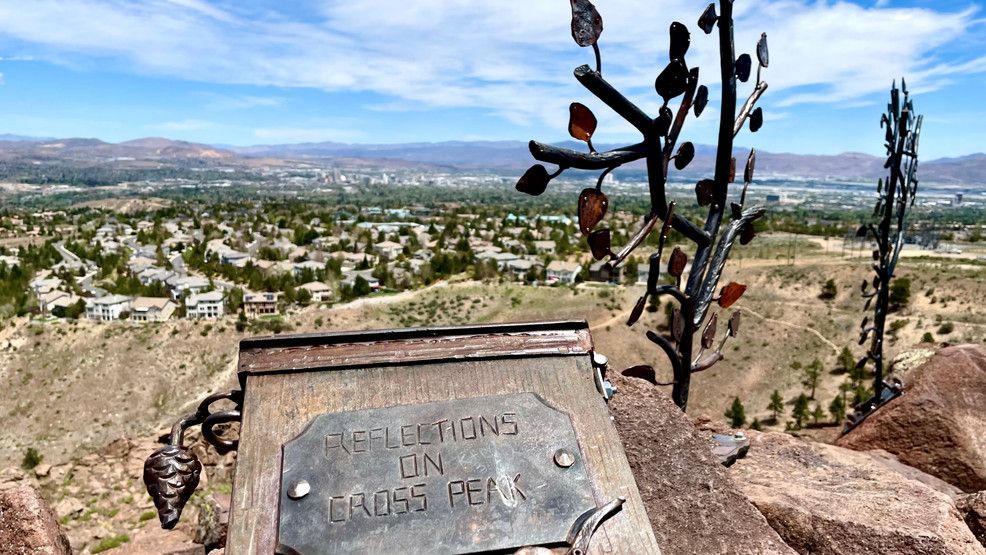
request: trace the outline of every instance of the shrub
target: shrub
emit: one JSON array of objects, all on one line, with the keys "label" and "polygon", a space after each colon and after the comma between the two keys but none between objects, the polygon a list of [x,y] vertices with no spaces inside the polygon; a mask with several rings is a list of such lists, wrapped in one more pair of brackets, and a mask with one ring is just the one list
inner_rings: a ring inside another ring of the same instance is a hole
[{"label": "shrub", "polygon": [[828,279],[823,286],[818,298],[822,300],[831,300],[836,298],[837,294],[837,287],[835,281],[832,279]]},{"label": "shrub", "polygon": [[945,322],[938,328],[937,333],[940,335],[946,335],[951,334],[954,330],[954,324],[951,322]]},{"label": "shrub", "polygon": [[934,343],[934,339],[933,335],[929,332],[925,332],[921,338],[921,342],[926,343]]},{"label": "shrub", "polygon": [[35,448],[31,447],[26,450],[21,466],[25,470],[32,470],[43,462],[43,457]]}]

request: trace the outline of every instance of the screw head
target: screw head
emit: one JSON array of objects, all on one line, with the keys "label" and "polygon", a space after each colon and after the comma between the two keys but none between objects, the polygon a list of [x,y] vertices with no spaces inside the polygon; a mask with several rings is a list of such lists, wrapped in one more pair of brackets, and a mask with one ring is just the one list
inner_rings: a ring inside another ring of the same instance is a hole
[{"label": "screw head", "polygon": [[305,480],[299,480],[292,483],[289,488],[287,494],[290,499],[295,500],[301,499],[309,494],[311,489],[310,484]]},{"label": "screw head", "polygon": [[572,466],[575,462],[575,457],[571,453],[564,449],[558,449],[554,454],[554,460],[556,464],[560,467],[564,468],[568,468]]}]

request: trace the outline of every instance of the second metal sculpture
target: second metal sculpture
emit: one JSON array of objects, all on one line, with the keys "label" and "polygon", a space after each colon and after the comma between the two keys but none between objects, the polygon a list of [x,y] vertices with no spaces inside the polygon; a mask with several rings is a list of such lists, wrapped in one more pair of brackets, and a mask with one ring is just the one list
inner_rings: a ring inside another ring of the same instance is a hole
[{"label": "second metal sculpture", "polygon": [[[603,28],[601,16],[588,0],[572,0],[572,36],[580,46],[594,48],[595,68],[585,65],[574,69],[576,80],[641,133],[642,142],[598,153],[591,143],[598,123],[591,110],[578,102],[570,105],[569,131],[573,138],[586,142],[589,151],[585,153],[531,141],[529,147],[534,159],[558,166],[552,174],[541,164],[533,165],[517,182],[517,190],[533,195],[542,194],[551,180],[570,168],[601,171],[596,187],[583,190],[578,199],[578,224],[597,260],[607,259],[612,268],[624,263],[661,222],[658,250],[650,256],[647,289],[632,310],[627,324],[632,326],[639,320],[649,300],[669,296],[677,303],[672,315],[668,337],[649,330],[646,335],[670,358],[673,381],[660,382],[653,366],[645,365],[624,369],[624,374],[648,380],[656,385],[672,385],[672,399],[684,411],[687,406],[691,374],[710,368],[723,358],[722,349],[728,338],[737,335],[740,312],[732,312],[722,338],[717,341],[719,312],[708,313],[713,301],[726,310],[744,294],[746,286],[735,282],[719,288],[722,273],[735,241],[745,244],[754,239],[754,222],[765,214],[761,207],[745,208],[747,188],[753,180],[756,152],[751,149],[742,174],[744,185],[738,197],[730,199],[729,186],[736,179],[736,161],[732,155],[735,135],[748,123],[752,133],[763,125],[763,110],[754,106],[768,87],[760,73],[769,63],[766,33],[756,45],[757,65],[753,90],[741,107],[737,108],[737,83],[750,81],[754,61],[748,53],[736,56],[733,39],[733,1],[725,0],[708,5],[696,24],[707,35],[717,28],[720,63],[721,97],[714,177],[699,181],[695,188],[697,203],[709,211],[701,226],[675,212],[675,202],[667,200],[666,186],[671,165],[680,172],[693,160],[696,150],[692,142],[677,143],[689,111],[699,118],[708,103],[709,89],[699,83],[699,68],[689,68],[685,60],[692,38],[686,26],[676,21],[670,25],[669,62],[656,78],[655,89],[663,102],[656,119],[646,114],[604,79],[598,41]],[[602,189],[604,177],[620,166],[640,159],[646,162],[651,210],[626,246],[612,251],[610,229],[596,229],[606,215],[609,201]],[[674,282],[661,284],[662,256],[668,233],[673,228],[694,244],[695,252],[683,287],[688,255],[676,246],[665,267]],[[676,111],[668,104],[680,97]],[[699,344],[695,346],[695,337],[701,329]]]},{"label": "second metal sculpture", "polygon": [[844,431],[849,431],[875,410],[902,392],[900,383],[885,383],[886,366],[883,353],[886,320],[890,307],[891,284],[904,240],[908,210],[914,204],[917,187],[918,148],[923,116],[916,114],[903,78],[899,90],[894,82],[886,113],[881,116],[881,127],[885,128],[885,146],[887,153],[885,168],[888,172],[886,179],[879,179],[877,188],[878,198],[873,215],[877,222],[861,227],[857,235],[861,237],[872,236],[877,248],[872,251],[874,278],[862,282],[861,291],[866,300],[865,309],[873,308],[873,319],[866,315],[860,325],[860,346],[870,340],[869,352],[856,364],[860,370],[872,361],[874,377],[873,397],[859,405],[850,417]]}]

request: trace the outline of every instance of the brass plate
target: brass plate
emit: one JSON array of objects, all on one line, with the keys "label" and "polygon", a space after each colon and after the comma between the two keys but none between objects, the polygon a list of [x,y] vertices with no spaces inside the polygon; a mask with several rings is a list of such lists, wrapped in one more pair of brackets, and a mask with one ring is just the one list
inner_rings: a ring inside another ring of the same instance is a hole
[{"label": "brass plate", "polygon": [[309,555],[355,553],[472,553],[539,545],[564,544],[576,519],[596,507],[582,454],[569,416],[552,408],[532,392],[318,415],[298,437],[284,444],[278,530],[278,553]]}]

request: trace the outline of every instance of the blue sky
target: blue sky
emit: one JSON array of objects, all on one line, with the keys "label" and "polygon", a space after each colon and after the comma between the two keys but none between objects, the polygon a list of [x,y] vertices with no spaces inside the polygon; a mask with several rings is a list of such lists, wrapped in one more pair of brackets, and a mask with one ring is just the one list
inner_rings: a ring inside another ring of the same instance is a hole
[{"label": "blue sky", "polygon": [[[593,61],[591,50],[579,48],[570,38],[570,5],[563,0],[483,2],[476,0],[292,0],[0,0],[0,132],[40,136],[81,136],[116,141],[152,136],[234,145],[315,141],[366,142],[566,139],[567,104],[577,100],[593,108],[600,121],[596,142],[636,141],[635,132],[579,86],[570,73],[575,66]],[[806,153],[881,152],[879,118],[891,80],[905,74],[919,111],[927,115],[921,150],[927,159],[986,151],[986,11],[980,2],[895,0],[840,2],[824,0],[735,0],[737,51],[751,53],[761,31],[768,32],[772,64],[763,76],[771,87],[762,100],[767,122],[755,137],[744,131],[736,142],[772,151]],[[685,126],[684,138],[700,143],[712,143],[717,119],[717,52],[714,38],[700,32],[694,24],[706,3],[692,0],[595,0],[606,27],[600,40],[605,77],[652,114],[660,104],[652,82],[667,60],[667,26],[677,18],[693,31],[688,63],[704,69],[703,80],[713,90],[709,110]]]}]

